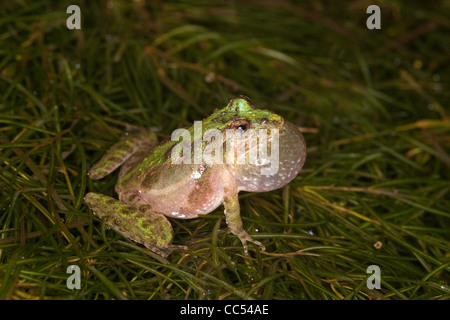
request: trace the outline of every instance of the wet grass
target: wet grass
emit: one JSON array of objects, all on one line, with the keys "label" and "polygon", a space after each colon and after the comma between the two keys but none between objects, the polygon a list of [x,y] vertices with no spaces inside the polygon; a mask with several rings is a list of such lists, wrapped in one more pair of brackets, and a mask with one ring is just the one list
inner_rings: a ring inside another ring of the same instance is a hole
[{"label": "wet grass", "polygon": [[[82,13],[82,30],[67,30],[65,10],[70,3],[8,1],[0,7],[0,299],[415,299],[449,299],[450,122],[449,118],[450,48],[448,39],[450,8],[446,1],[432,3],[395,1],[382,4],[382,30],[368,30],[365,25],[367,4],[351,0],[341,7],[323,0],[297,6],[286,1],[255,3],[188,1],[147,4],[123,1],[79,2]],[[175,252],[165,260],[107,228],[91,213],[82,200],[88,190],[114,196],[115,174],[95,183],[85,173],[122,134],[126,123],[161,127],[161,139],[176,129],[202,119],[240,93],[249,96],[255,105],[273,110],[301,127],[308,145],[308,159],[300,175],[285,188],[267,193],[241,193],[240,200],[245,229],[266,245],[266,253],[251,247],[250,256],[245,257],[239,240],[226,232],[222,207],[202,218],[187,221],[173,220],[175,243],[189,245],[188,252]],[[68,265],[81,266],[81,290],[68,290],[66,284]],[[366,285],[369,265],[379,265],[381,272],[381,290],[369,290]]]}]

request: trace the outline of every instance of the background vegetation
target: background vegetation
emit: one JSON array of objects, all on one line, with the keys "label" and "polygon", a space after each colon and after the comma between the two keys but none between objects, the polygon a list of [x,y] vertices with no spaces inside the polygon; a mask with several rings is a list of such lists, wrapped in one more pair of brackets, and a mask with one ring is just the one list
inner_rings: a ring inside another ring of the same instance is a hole
[{"label": "background vegetation", "polygon": [[[449,299],[450,120],[448,115],[450,96],[450,5],[448,1],[270,1],[68,1],[2,1],[0,20],[0,299]],[[187,221],[173,220],[176,244],[188,244],[188,252],[175,252],[165,260],[107,228],[89,211],[82,199],[87,190],[114,195],[115,174],[95,183],[85,173],[122,134],[126,123],[161,127],[161,139],[176,129],[202,119],[240,93],[249,96],[255,105],[273,110],[301,127],[308,145],[308,159],[300,175],[286,187],[269,193],[242,193],[240,199],[245,228],[268,249],[262,253],[253,246],[247,258],[238,239],[227,233],[222,207],[202,218]],[[366,8],[371,4],[379,4],[382,14],[382,30],[366,29]],[[66,29],[66,7],[74,3],[81,7],[82,30]],[[66,288],[67,266],[78,265],[82,271],[82,286],[79,291]],[[379,265],[382,275],[381,290],[369,290],[366,286],[368,265]]]}]

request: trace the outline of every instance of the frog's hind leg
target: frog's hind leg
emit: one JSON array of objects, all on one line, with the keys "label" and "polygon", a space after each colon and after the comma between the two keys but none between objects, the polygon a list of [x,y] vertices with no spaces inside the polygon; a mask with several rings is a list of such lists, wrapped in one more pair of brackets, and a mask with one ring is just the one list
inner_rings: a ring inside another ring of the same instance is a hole
[{"label": "frog's hind leg", "polygon": [[84,199],[91,210],[99,217],[104,219],[107,226],[122,234],[124,236],[134,241],[142,244],[152,251],[164,257],[171,253],[174,249],[186,249],[186,247],[172,245],[173,233],[172,227],[167,218],[163,215],[152,211],[148,205],[143,205],[135,208],[125,203],[111,197],[91,192],[88,192]]},{"label": "frog's hind leg", "polygon": [[139,144],[139,148],[124,162],[121,168],[119,175],[119,179],[131,169],[133,168],[142,160],[148,155],[150,151],[158,145],[158,140],[155,133],[154,133],[153,129],[141,128],[141,130],[147,130],[140,133],[140,135],[135,137],[135,143]]},{"label": "frog's hind leg", "polygon": [[[131,126],[127,126],[127,130],[125,135],[107,151],[103,157],[94,165],[92,167],[88,173],[90,178],[96,180],[101,179],[115,170],[120,166],[129,160],[134,159],[134,160],[138,159],[139,160],[143,158],[142,154],[148,153],[157,143],[157,138],[154,132],[156,130],[146,128]],[[122,174],[127,171],[121,170]]]}]

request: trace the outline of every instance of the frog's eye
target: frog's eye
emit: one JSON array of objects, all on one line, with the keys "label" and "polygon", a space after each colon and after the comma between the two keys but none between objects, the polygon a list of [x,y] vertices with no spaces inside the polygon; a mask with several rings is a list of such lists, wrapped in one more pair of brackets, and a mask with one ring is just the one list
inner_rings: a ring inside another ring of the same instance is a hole
[{"label": "frog's eye", "polygon": [[236,119],[235,121],[234,119],[230,126],[231,129],[236,130],[240,130],[245,131],[250,128],[250,123],[248,120],[244,119]]}]

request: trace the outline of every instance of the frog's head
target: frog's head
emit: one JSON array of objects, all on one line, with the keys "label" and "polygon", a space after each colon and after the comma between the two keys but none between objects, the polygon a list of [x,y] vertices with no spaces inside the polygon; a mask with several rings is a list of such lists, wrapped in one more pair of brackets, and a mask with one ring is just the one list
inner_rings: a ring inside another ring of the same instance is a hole
[{"label": "frog's head", "polygon": [[280,116],[268,110],[259,109],[253,106],[247,97],[240,96],[231,100],[225,108],[217,111],[207,119],[212,126],[222,131],[224,137],[223,144],[223,162],[234,177],[239,190],[258,192],[268,191],[280,188],[290,182],[300,171],[304,163],[306,155],[306,146],[303,138],[297,127]]}]

